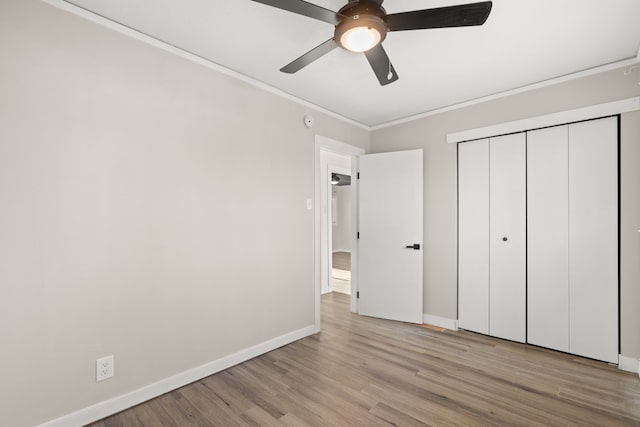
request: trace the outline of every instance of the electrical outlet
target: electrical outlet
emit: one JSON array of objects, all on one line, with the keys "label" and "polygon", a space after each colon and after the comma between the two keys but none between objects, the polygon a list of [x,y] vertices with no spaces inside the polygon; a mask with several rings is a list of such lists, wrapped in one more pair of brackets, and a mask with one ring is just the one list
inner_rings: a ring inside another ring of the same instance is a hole
[{"label": "electrical outlet", "polygon": [[96,381],[98,382],[110,378],[114,376],[114,358],[113,354],[108,356],[96,359]]}]

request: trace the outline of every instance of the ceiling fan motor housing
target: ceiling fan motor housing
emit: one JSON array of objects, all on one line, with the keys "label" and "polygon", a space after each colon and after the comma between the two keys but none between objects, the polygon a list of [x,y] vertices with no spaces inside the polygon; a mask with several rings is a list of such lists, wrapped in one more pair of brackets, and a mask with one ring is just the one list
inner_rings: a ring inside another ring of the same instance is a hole
[{"label": "ceiling fan motor housing", "polygon": [[492,1],[488,0],[470,3],[388,14],[382,6],[383,0],[350,0],[337,12],[322,7],[304,0],[252,0],[256,2],[325,22],[335,26],[333,37],[320,44],[279,70],[289,74],[295,73],[338,47],[354,53],[364,53],[381,86],[398,81],[398,75],[381,43],[385,40],[388,32],[474,26],[484,25],[492,9]]},{"label": "ceiling fan motor housing", "polygon": [[337,16],[345,16],[336,27],[334,35],[334,41],[344,48],[348,48],[341,43],[342,36],[348,31],[354,28],[364,27],[376,30],[380,36],[379,44],[385,39],[388,31],[387,25],[383,19],[386,15],[385,10],[380,6],[364,1],[351,1],[343,7],[337,12]]},{"label": "ceiling fan motor housing", "polygon": [[357,0],[350,1],[344,6],[336,13],[338,16],[343,15],[341,16],[351,17],[355,15],[372,15],[377,16],[382,18],[386,15],[386,11],[381,5],[364,0],[361,1]]}]

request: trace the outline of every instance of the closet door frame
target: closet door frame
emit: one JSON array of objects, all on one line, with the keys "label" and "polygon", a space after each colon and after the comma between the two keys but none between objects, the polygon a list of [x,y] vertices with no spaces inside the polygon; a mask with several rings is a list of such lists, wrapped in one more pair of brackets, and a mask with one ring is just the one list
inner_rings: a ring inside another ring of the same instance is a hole
[{"label": "closet door frame", "polygon": [[[608,335],[611,339],[607,346],[608,350],[603,352],[578,351],[574,340],[569,337],[570,342],[568,350],[561,345],[556,348],[549,344],[532,342],[532,344],[567,352],[613,363],[617,363],[620,350],[620,230],[620,113],[614,113],[613,115],[577,120],[565,123],[559,123],[544,127],[525,129],[515,133],[527,133],[543,129],[566,126],[609,118],[616,121],[615,137],[615,156],[616,160],[614,173],[616,186],[615,197],[616,220],[615,225],[615,253],[616,277],[613,281],[615,288],[615,312],[613,316],[615,323],[615,332],[610,327]],[[460,193],[459,191],[458,208],[459,230],[458,228],[459,253],[458,308],[459,326],[464,329],[474,330],[465,324],[463,310],[469,304],[461,304],[462,297],[461,290],[462,265],[460,255],[462,240],[460,223],[461,213]],[[526,288],[527,297],[525,313],[528,311],[529,275],[527,271]],[[480,140],[464,141],[459,139],[451,142],[462,142],[466,144],[470,142],[485,141],[490,138]],[[458,165],[459,186],[460,188],[460,162]],[[474,331],[492,335],[490,331]],[[586,333],[584,338],[578,341],[589,341]],[[599,347],[594,343],[587,345],[593,348]],[[630,112],[638,109],[636,105],[631,107]],[[528,341],[528,323],[526,329],[526,338]],[[571,328],[572,320],[569,320],[569,328]],[[458,154],[461,146],[458,143]],[[611,312],[607,318],[612,318]],[[458,155],[458,163],[461,157]],[[527,270],[529,260],[527,259]],[[633,103],[637,103],[635,98]],[[572,287],[569,282],[568,287]],[[491,315],[487,314],[487,319]],[[615,346],[615,355],[613,349]]]}]

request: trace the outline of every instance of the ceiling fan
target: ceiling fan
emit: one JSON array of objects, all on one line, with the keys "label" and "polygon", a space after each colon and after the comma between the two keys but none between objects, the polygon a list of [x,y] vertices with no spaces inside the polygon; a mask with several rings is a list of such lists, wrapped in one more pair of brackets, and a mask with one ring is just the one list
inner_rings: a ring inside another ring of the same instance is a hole
[{"label": "ceiling fan", "polygon": [[390,14],[382,7],[383,0],[351,0],[337,12],[300,0],[253,0],[253,1],[329,23],[335,26],[334,36],[328,40],[291,62],[280,70],[285,73],[294,73],[338,47],[354,52],[363,52],[382,86],[398,80],[398,76],[385,51],[381,44],[389,31],[397,31],[482,25],[488,17],[492,7],[492,2],[488,1]]}]

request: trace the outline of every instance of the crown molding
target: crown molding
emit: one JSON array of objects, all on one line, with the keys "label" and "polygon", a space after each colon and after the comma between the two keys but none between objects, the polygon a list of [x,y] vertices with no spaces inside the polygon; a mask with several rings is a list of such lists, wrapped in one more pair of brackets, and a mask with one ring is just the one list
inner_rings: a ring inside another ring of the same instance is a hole
[{"label": "crown molding", "polygon": [[201,56],[183,49],[122,24],[65,0],[42,0],[43,2],[86,19],[102,26],[130,37],[198,64],[215,71],[237,79],[255,87],[306,107],[367,131],[371,130],[370,126],[364,124],[348,118],[335,112],[319,106],[268,84],[230,69]]},{"label": "crown molding", "polygon": [[634,57],[581,71],[550,79],[513,89],[482,97],[460,103],[414,115],[370,127],[371,131],[382,129],[410,122],[431,116],[498,99],[538,89],[557,84],[605,72],[632,65],[640,62],[640,49],[638,54]]}]

